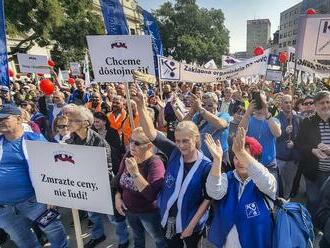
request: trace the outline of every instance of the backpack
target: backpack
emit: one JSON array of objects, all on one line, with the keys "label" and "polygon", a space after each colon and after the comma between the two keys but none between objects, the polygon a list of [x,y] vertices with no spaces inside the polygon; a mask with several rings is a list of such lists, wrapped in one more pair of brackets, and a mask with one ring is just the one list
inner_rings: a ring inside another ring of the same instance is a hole
[{"label": "backpack", "polygon": [[[274,203],[275,207],[273,211],[273,219],[274,223],[273,236],[273,248],[312,248],[315,237],[313,227],[312,220],[310,215],[306,208],[300,203],[294,202],[288,202],[280,198],[276,200],[270,200]],[[270,199],[267,195],[266,197]]]}]

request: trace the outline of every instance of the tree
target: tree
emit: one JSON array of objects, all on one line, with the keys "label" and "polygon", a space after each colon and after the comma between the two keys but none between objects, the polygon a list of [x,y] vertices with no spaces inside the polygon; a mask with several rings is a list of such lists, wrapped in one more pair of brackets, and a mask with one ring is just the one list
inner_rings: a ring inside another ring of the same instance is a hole
[{"label": "tree", "polygon": [[82,60],[87,49],[86,35],[100,34],[104,34],[104,27],[102,18],[94,9],[92,0],[16,0],[14,1],[5,1],[5,8],[7,31],[8,35],[16,35],[24,38],[8,55],[12,55],[18,52],[26,52],[31,49],[33,45],[37,44],[41,47],[52,45],[51,55],[57,67],[64,68],[68,66],[68,62],[73,60],[78,61]]},{"label": "tree", "polygon": [[158,9],[153,12],[157,18],[163,42],[165,55],[170,55],[179,60],[185,60],[189,63],[192,62],[205,63],[213,58],[217,64],[221,64],[221,59],[223,54],[227,54],[229,49],[229,32],[224,24],[224,13],[219,9],[213,9],[199,8],[195,0],[177,0],[174,5],[170,2],[166,2]]}]

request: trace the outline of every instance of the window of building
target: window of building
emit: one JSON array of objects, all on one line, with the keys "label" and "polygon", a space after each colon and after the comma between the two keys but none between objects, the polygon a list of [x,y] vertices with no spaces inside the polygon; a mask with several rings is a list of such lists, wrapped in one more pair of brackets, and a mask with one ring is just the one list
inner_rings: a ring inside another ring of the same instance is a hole
[{"label": "window of building", "polygon": [[282,43],[279,43],[279,48],[282,48]]},{"label": "window of building", "polygon": [[135,35],[136,33],[135,29],[132,29],[131,27],[130,32],[131,35]]},{"label": "window of building", "polygon": [[292,43],[292,45],[296,45],[296,40],[293,40]]},{"label": "window of building", "polygon": [[288,41],[287,44],[289,47],[291,45],[291,41]]},{"label": "window of building", "polygon": [[286,47],[286,42],[283,42],[283,47]]}]

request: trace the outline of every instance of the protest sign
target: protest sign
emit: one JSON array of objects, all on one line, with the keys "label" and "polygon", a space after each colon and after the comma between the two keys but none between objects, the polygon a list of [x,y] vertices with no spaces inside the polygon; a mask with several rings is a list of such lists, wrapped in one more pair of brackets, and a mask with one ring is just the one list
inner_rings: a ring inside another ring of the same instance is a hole
[{"label": "protest sign", "polygon": [[197,67],[175,61],[175,60],[160,56],[158,57],[159,61],[159,74],[160,80],[169,81],[178,81],[198,83],[202,83],[215,82],[234,78],[238,78],[256,75],[266,75],[267,64],[269,55],[269,50],[266,50],[264,54],[259,56],[254,57],[235,64],[229,67],[222,69],[218,70],[214,70],[206,69],[201,67]]},{"label": "protest sign", "polygon": [[[314,74],[322,78],[326,77],[330,77],[330,65],[324,65],[317,62],[305,59],[297,59],[297,61],[296,60],[295,48],[293,47],[288,47],[288,51],[289,59],[287,63],[287,70],[293,73],[295,69],[298,71],[306,72],[310,74]],[[295,60],[297,63],[295,65]]]},{"label": "protest sign", "polygon": [[265,79],[269,81],[274,81],[278,82],[282,81],[283,77],[282,72],[283,71],[275,70],[268,69],[266,75]]},{"label": "protest sign", "polygon": [[320,14],[318,15],[304,15],[300,17],[299,23],[299,27],[297,48],[297,52],[298,58],[301,58],[311,60],[330,60],[330,14]]},{"label": "protest sign", "polygon": [[48,64],[48,60],[47,56],[39,55],[35,55],[27,54],[17,53],[17,57],[19,64],[20,72],[29,73],[38,73],[49,74],[50,70]]},{"label": "protest sign", "polygon": [[234,64],[241,62],[241,61],[231,56],[227,55],[222,55],[222,68],[225,68],[233,65]]},{"label": "protest sign", "polygon": [[148,35],[125,35],[121,36],[109,35],[100,35],[96,36],[87,36],[87,41],[95,78],[95,81],[100,82],[133,82],[133,73],[135,70],[154,75],[154,63],[151,37]]},{"label": "protest sign", "polygon": [[81,66],[79,62],[71,62],[69,63],[71,74],[74,76],[79,76],[81,73]]},{"label": "protest sign", "polygon": [[83,210],[107,214],[113,214],[113,209],[109,179],[105,148],[40,142],[35,142],[27,141],[27,149],[29,160],[29,165],[31,178],[36,194],[38,202],[57,206]]}]

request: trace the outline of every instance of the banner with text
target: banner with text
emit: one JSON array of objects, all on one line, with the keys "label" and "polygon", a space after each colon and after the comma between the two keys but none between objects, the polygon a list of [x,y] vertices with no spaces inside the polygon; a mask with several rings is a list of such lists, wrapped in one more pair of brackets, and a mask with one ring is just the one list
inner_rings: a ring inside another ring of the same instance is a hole
[{"label": "banner with text", "polygon": [[29,158],[30,173],[32,182],[35,190],[38,202],[57,206],[83,210],[107,214],[113,214],[113,209],[110,186],[107,164],[105,148],[40,142],[35,142],[27,141],[27,150]]},{"label": "banner with text", "polygon": [[235,64],[229,67],[223,69],[217,70],[206,69],[201,67],[196,67],[186,64],[164,57],[159,56],[159,70],[160,80],[167,81],[178,81],[199,83],[203,83],[220,81],[224,80],[251,76],[256,75],[266,75],[267,64],[269,55],[269,50],[266,50],[264,54],[259,56],[254,57]]},{"label": "banner with text", "polygon": [[[296,70],[306,72],[310,74],[315,74],[320,77],[330,77],[330,65],[324,65],[314,61],[312,61],[305,59],[298,59],[297,61]],[[293,72],[295,68],[295,61],[296,57],[295,48],[293,47],[288,47],[288,51],[289,59],[287,65],[287,67],[288,71]]]},{"label": "banner with text", "polygon": [[17,53],[17,58],[19,63],[20,71],[20,72],[29,73],[39,73],[48,74],[50,73],[50,69],[48,65],[48,60],[47,56],[27,54]]},{"label": "banner with text", "polygon": [[133,82],[133,72],[136,70],[149,74],[155,75],[154,67],[154,63],[151,37],[148,35],[135,35],[116,36],[99,35],[97,36],[87,36],[87,41],[95,79],[98,82]]}]

